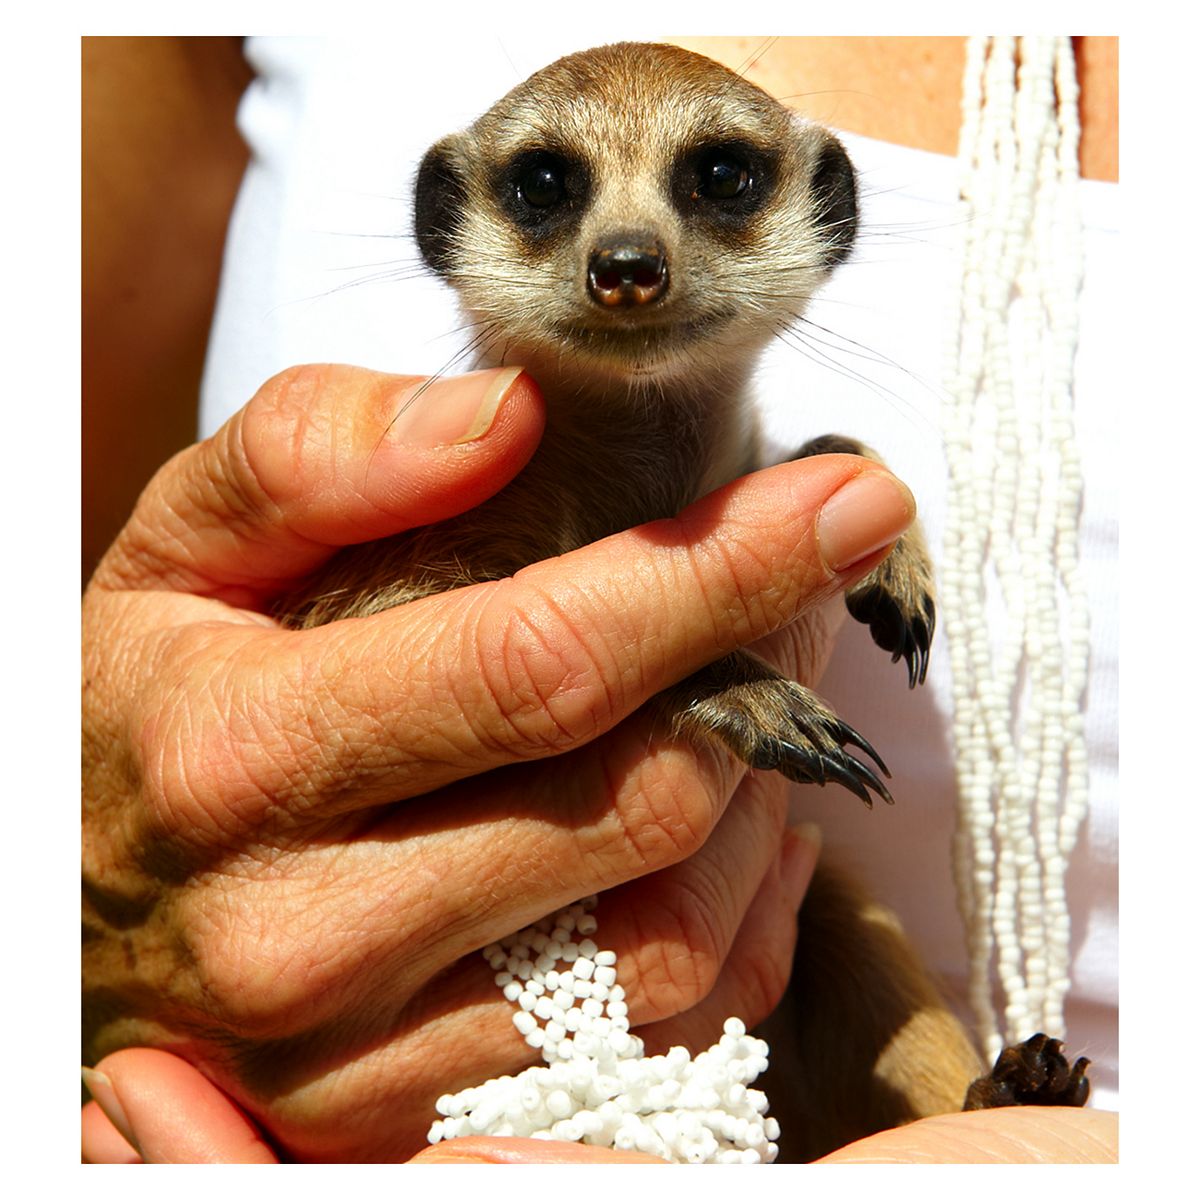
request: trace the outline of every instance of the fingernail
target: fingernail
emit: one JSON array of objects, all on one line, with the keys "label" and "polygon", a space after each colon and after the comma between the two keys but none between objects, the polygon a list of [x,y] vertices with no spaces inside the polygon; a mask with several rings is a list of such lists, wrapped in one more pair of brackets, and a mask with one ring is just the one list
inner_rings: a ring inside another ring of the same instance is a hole
[{"label": "fingernail", "polygon": [[524,372],[522,367],[511,367],[502,369],[480,371],[431,383],[415,384],[399,396],[399,414],[390,431],[391,438],[409,445],[427,449],[471,443],[484,436],[492,426],[503,401],[517,378]]},{"label": "fingernail", "polygon": [[819,827],[811,823],[804,823],[787,828],[781,855],[780,869],[785,888],[794,905],[798,906],[806,892],[818,859],[822,842],[822,834]]},{"label": "fingernail", "polygon": [[820,826],[813,822],[803,821],[788,826],[790,832],[795,836],[811,844],[818,852],[823,844],[823,834]]},{"label": "fingernail", "polygon": [[131,1147],[141,1153],[128,1119],[117,1097],[110,1079],[101,1072],[82,1066],[82,1081],[105,1115]]},{"label": "fingernail", "polygon": [[823,560],[831,571],[842,572],[897,539],[912,523],[917,512],[912,494],[903,483],[886,470],[866,470],[849,480],[824,503],[817,520],[816,530],[819,549]]}]

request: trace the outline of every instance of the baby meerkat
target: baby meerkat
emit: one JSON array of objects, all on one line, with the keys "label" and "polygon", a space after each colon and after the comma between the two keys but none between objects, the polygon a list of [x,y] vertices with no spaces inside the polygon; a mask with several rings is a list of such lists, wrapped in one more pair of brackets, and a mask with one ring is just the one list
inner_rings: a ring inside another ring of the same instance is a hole
[{"label": "baby meerkat", "polygon": [[[421,163],[416,189],[416,236],[424,260],[454,287],[475,330],[481,365],[520,364],[536,379],[546,399],[547,431],[537,454],[517,479],[483,508],[416,533],[346,551],[287,608],[291,624],[307,625],[370,612],[463,584],[505,577],[526,565],[648,521],[674,515],[695,499],[764,464],[746,381],[762,348],[794,319],[852,246],[857,222],[855,175],[840,143],[718,64],[674,47],[624,44],[567,57],[522,83],[467,130],[435,145]],[[872,792],[890,801],[879,755],[812,693],[745,650],[731,655],[674,689],[668,701],[679,733],[719,740],[754,768],[773,768],[798,781],[844,784],[869,804]],[[905,657],[912,683],[924,677],[933,623],[931,574],[919,534],[910,532],[881,567],[848,594],[850,610],[896,658]],[[796,453],[868,452],[847,439],[822,438]],[[846,751],[848,745],[869,756],[874,768]]]},{"label": "baby meerkat", "polygon": [[[635,525],[673,515],[705,493],[764,465],[747,378],[762,349],[802,313],[810,298],[852,249],[858,218],[856,176],[841,143],[721,65],[670,45],[618,44],[564,57],[518,86],[467,129],[432,146],[419,166],[414,229],[423,260],[454,287],[473,326],[479,366],[521,365],[537,380],[545,397],[548,427],[526,469],[485,506],[436,525],[342,552],[289,603],[282,619],[297,628],[375,612],[434,592],[494,579]],[[982,1063],[893,922],[842,877],[822,867],[802,908],[794,992],[769,1035],[788,1063],[773,1087],[773,1105],[795,1113],[792,1156],[808,1158],[878,1129],[959,1107]],[[842,784],[870,805],[872,792],[890,802],[880,756],[814,694],[748,651],[738,651],[685,680],[660,699],[680,735],[721,743],[751,767],[777,770],[797,782]],[[920,533],[914,529],[846,598],[849,611],[896,660],[904,658],[911,687],[924,680],[934,621],[932,573]],[[1083,1067],[1063,1072],[1056,1042],[1029,1051],[1058,1103],[1083,1102]],[[825,435],[800,447],[795,456],[871,452],[846,438]],[[1010,1073],[1026,1060],[1009,1055],[1006,1096],[1015,1092]],[[972,1091],[973,1104],[995,1095],[985,1085]]]}]

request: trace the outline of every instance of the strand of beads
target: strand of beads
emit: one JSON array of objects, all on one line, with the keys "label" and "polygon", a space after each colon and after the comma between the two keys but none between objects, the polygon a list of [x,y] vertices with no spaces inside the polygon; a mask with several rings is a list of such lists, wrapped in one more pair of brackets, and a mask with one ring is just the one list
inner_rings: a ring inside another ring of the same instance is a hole
[{"label": "strand of beads", "polygon": [[483,952],[506,999],[518,1005],[512,1023],[547,1064],[438,1098],[429,1142],[471,1135],[523,1136],[645,1152],[672,1162],[761,1163],[776,1159],[779,1124],[768,1115],[766,1094],[749,1087],[767,1067],[768,1044],[749,1035],[738,1018],[727,1019],[719,1042],[693,1059],[687,1049],[676,1045],[664,1055],[645,1056],[642,1040],[631,1033],[622,986],[616,982],[616,954],[596,946],[595,897],[590,897],[486,948]]},{"label": "strand of beads", "polygon": [[[1078,550],[1082,479],[1074,433],[1072,384],[1083,261],[1078,205],[1078,93],[1069,38],[968,38],[961,145],[963,268],[948,356],[946,434],[950,486],[945,538],[942,605],[952,664],[956,761],[961,795],[954,870],[971,953],[970,996],[989,1055],[1039,1029],[1062,1037],[1070,935],[1065,888],[1065,869],[1088,801],[1082,709],[1087,684],[1088,612]],[[995,1009],[994,982],[1004,995],[1003,1031]]]}]

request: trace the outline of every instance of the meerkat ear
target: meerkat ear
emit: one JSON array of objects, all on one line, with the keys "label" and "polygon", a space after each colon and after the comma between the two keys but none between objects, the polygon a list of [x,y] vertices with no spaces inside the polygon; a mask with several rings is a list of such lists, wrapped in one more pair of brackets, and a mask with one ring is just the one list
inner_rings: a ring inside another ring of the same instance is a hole
[{"label": "meerkat ear", "polygon": [[419,167],[414,192],[414,230],[419,249],[427,265],[439,274],[448,274],[452,266],[454,236],[462,219],[466,196],[466,184],[454,163],[453,151],[457,142],[457,137],[447,137],[426,152]]},{"label": "meerkat ear", "polygon": [[850,254],[856,236],[858,221],[857,182],[854,169],[844,148],[836,138],[828,135],[817,156],[810,182],[810,188],[816,214],[817,227],[825,244],[823,254],[826,267],[831,270],[846,260]]}]

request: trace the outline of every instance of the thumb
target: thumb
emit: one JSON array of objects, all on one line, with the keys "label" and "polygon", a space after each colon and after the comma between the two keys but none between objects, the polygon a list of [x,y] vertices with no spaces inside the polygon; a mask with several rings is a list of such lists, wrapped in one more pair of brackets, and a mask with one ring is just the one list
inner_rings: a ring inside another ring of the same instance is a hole
[{"label": "thumb", "polygon": [[433,382],[414,377],[386,375],[351,366],[294,367],[267,382],[247,405],[208,440],[180,453],[157,473],[95,575],[99,587],[129,589],[165,588],[218,598],[243,607],[257,608],[289,583],[308,574],[342,546],[372,540],[457,515],[493,495],[525,465],[539,441],[545,419],[540,392],[531,378],[518,368],[485,371]]},{"label": "thumb", "polygon": [[84,1069],[84,1080],[95,1101],[84,1108],[82,1119],[82,1149],[84,1161],[96,1163],[132,1162],[159,1163],[267,1163],[277,1159],[254,1123],[223,1093],[191,1064],[163,1050],[131,1047],[108,1056],[93,1069]]}]

